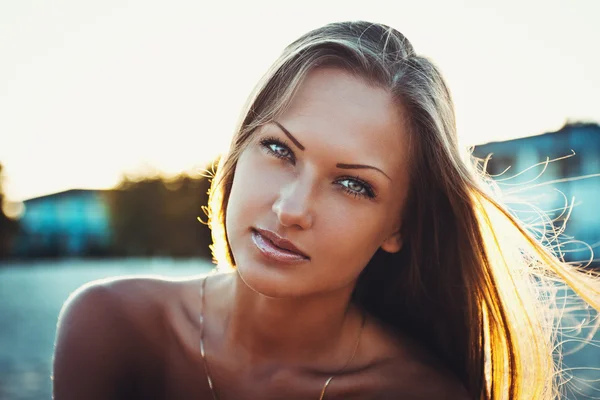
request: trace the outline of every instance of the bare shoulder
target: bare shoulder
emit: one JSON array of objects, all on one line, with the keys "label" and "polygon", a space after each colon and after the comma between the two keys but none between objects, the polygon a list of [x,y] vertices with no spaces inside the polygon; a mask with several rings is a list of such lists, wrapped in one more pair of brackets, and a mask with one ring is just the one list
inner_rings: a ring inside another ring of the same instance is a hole
[{"label": "bare shoulder", "polygon": [[365,375],[370,382],[377,382],[378,399],[395,399],[400,398],[415,399],[466,400],[470,398],[466,389],[460,381],[449,371],[423,346],[417,341],[407,336],[399,336],[392,333],[380,324],[372,323],[369,329],[365,332],[368,336],[372,351],[370,362],[370,367],[365,370]]},{"label": "bare shoulder", "polygon": [[59,315],[59,333],[75,328],[87,329],[91,324],[104,324],[108,329],[108,323],[126,319],[129,323],[118,325],[124,328],[130,327],[139,323],[143,323],[146,317],[156,314],[172,296],[176,290],[176,286],[174,282],[158,278],[132,276],[132,277],[105,279],[90,282],[80,287],[70,295],[63,306]]},{"label": "bare shoulder", "polygon": [[89,399],[114,398],[128,398],[130,382],[135,380],[132,374],[142,371],[151,359],[155,365],[160,355],[160,343],[168,334],[168,314],[172,304],[178,303],[183,289],[191,283],[148,277],[128,277],[90,282],[76,290],[65,302],[58,318],[53,363],[53,391],[56,399],[85,398]]}]

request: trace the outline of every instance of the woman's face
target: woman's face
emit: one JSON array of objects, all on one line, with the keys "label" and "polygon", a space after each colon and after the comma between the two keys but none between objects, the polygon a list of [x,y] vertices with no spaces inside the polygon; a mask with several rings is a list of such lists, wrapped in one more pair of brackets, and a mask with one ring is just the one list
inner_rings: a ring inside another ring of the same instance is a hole
[{"label": "woman's face", "polygon": [[[342,290],[352,290],[359,275],[377,249],[393,252],[400,250],[402,238],[398,234],[401,211],[407,191],[408,180],[407,147],[408,139],[402,116],[402,111],[385,90],[371,86],[361,79],[335,68],[320,68],[312,71],[302,84],[287,111],[273,122],[256,131],[238,161],[227,209],[226,230],[239,273],[246,284],[262,294],[272,297],[300,296]],[[271,257],[273,245],[262,235],[257,234],[255,230],[269,230],[290,241],[307,257],[297,260],[283,253],[279,256],[293,261],[277,261]]]}]

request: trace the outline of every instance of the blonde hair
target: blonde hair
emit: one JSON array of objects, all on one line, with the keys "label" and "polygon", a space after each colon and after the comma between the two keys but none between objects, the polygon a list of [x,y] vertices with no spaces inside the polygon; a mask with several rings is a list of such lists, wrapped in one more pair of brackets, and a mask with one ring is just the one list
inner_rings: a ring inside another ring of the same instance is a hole
[{"label": "blonde hair", "polygon": [[392,328],[419,338],[459,378],[474,399],[551,399],[558,394],[560,380],[553,356],[557,327],[556,283],[565,282],[593,307],[600,308],[600,279],[582,268],[564,263],[500,202],[483,163],[458,145],[453,102],[449,91],[437,67],[426,58],[415,54],[412,45],[401,33],[385,25],[356,21],[329,24],[305,34],[288,46],[257,85],[245,108],[228,153],[220,160],[216,175],[212,182],[207,212],[213,238],[211,249],[217,265],[236,266],[225,232],[226,211],[237,162],[252,133],[284,112],[303,80],[312,69],[323,66],[338,67],[387,90],[406,112],[410,139],[410,184],[408,197],[402,214],[403,248],[399,253],[391,254],[378,250],[360,275],[353,297],[354,301]]}]

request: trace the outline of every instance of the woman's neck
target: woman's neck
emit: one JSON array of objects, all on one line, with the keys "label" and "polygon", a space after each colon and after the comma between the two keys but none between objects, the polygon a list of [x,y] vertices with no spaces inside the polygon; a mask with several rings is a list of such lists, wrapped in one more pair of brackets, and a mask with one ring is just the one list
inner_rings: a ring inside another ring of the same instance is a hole
[{"label": "woman's neck", "polygon": [[350,301],[352,288],[347,288],[321,295],[309,297],[284,299],[267,297],[256,292],[245,284],[238,273],[234,272],[227,277],[227,288],[223,287],[221,309],[224,315],[222,322],[223,330],[222,345],[236,352],[243,351],[247,357],[246,361],[256,363],[276,361],[290,365],[314,365],[317,359],[329,360],[332,367],[339,366],[340,360],[348,358],[356,342],[362,323],[362,314]]}]

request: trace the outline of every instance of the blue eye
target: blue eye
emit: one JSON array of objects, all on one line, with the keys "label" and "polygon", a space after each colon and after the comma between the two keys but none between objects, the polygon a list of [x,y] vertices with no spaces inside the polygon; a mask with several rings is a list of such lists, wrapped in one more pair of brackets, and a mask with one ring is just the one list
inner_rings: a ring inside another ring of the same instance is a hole
[{"label": "blue eye", "polygon": [[355,197],[362,197],[372,199],[376,197],[373,188],[368,184],[358,177],[345,177],[337,181],[340,182],[348,182],[345,184],[340,184],[345,192]]},{"label": "blue eye", "polygon": [[295,162],[295,158],[294,154],[290,148],[284,143],[278,139],[274,137],[268,137],[260,140],[260,145],[270,154],[278,158]]},{"label": "blue eye", "polygon": [[[361,197],[359,198],[373,199],[377,196],[372,186],[359,177],[357,176],[346,176],[340,178],[336,181],[347,194],[356,198]],[[285,142],[275,137],[267,137],[260,140],[260,145],[268,154],[285,161],[295,164],[296,160],[294,152],[290,148]]]}]

